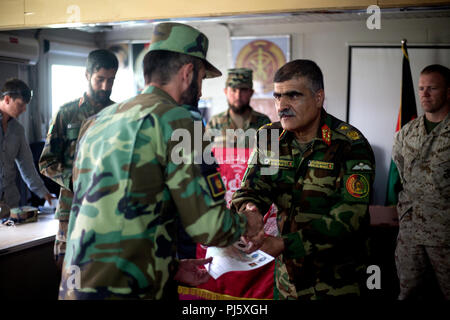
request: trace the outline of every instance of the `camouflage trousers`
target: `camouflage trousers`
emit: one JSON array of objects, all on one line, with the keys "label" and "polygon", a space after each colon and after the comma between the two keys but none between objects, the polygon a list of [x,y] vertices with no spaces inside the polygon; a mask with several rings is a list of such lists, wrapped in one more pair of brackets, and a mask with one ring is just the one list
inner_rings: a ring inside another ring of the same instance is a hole
[{"label": "camouflage trousers", "polygon": [[400,229],[397,241],[397,246],[395,252],[395,259],[400,285],[400,293],[398,299],[403,300],[411,298],[426,297],[428,294],[422,290],[428,282],[435,277],[446,300],[450,300],[450,247],[438,246],[428,246],[417,244],[412,236],[414,234],[409,230],[404,230]]},{"label": "camouflage trousers", "polygon": [[57,233],[55,239],[54,249],[54,253],[55,261],[57,261],[64,258],[64,257],[66,250],[67,233],[69,220],[59,220],[59,225]]},{"label": "camouflage trousers", "polygon": [[296,289],[294,285],[290,280],[286,267],[282,260],[282,255],[278,256],[280,257],[275,258],[275,270],[274,279],[275,283],[274,290],[274,300],[295,300],[298,298]]}]

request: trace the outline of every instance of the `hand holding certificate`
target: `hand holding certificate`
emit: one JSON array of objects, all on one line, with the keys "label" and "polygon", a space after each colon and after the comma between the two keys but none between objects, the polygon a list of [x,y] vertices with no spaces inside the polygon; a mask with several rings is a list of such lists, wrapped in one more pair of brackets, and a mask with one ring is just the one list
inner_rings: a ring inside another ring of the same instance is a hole
[{"label": "hand holding certificate", "polygon": [[224,248],[214,247],[208,247],[206,254],[206,258],[213,257],[213,261],[205,266],[211,276],[215,279],[228,272],[233,271],[246,271],[256,269],[268,263],[274,259],[273,257],[260,250],[255,251],[249,254],[247,254],[241,250],[246,248],[246,244],[240,241],[232,246]]}]

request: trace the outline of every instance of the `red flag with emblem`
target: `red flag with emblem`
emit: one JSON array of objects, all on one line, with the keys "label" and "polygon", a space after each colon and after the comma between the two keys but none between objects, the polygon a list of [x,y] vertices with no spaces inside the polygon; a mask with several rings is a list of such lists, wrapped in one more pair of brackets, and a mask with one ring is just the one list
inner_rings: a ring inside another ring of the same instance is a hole
[{"label": "red flag with emblem", "polygon": [[[201,299],[212,300],[230,300],[253,299],[273,299],[274,277],[274,261],[259,268],[248,271],[234,271],[226,273],[221,276],[216,280],[212,278],[206,283],[194,288],[181,286],[179,288],[179,297],[183,300]],[[225,200],[230,208],[232,194],[239,188],[245,172],[251,149],[237,148],[224,148],[220,149],[214,148],[213,153],[219,164],[219,171],[226,188]],[[277,232],[276,219],[276,210],[272,206],[268,213],[264,216],[265,230],[266,234],[275,236]],[[197,258],[205,258],[207,248],[197,244]]]}]

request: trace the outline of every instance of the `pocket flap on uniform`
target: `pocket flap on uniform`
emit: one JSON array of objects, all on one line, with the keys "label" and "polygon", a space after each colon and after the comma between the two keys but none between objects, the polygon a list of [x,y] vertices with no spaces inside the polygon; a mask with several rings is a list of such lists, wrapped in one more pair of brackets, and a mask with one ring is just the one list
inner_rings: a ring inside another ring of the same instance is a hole
[{"label": "pocket flap on uniform", "polygon": [[67,137],[69,140],[73,140],[78,138],[79,130],[80,132],[81,123],[69,123],[67,126]]}]

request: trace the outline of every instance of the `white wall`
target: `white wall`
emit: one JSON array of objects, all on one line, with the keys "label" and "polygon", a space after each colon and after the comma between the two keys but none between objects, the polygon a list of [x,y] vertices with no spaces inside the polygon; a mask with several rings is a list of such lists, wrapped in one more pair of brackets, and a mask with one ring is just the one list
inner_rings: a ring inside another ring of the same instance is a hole
[{"label": "white wall", "polygon": [[369,30],[366,26],[366,20],[356,21],[305,23],[249,26],[243,25],[233,30],[233,36],[256,35],[288,34],[292,36],[291,56],[292,60],[302,58],[314,60],[322,69],[324,76],[327,110],[338,118],[345,120],[346,116],[348,60],[348,49],[347,44],[363,43],[378,44],[400,44],[401,39],[406,38],[409,44],[428,43],[450,43],[450,18],[416,19],[384,19],[381,15],[381,30]]},{"label": "white wall", "polygon": [[[364,43],[373,44],[400,44],[401,39],[407,38],[409,44],[438,43],[450,43],[450,18],[406,19],[384,19],[381,15],[381,30],[369,30],[366,25],[366,20],[350,21],[290,23],[280,24],[261,22],[257,24],[244,24],[191,23],[206,34],[210,41],[210,47],[207,58],[224,73],[232,66],[231,55],[231,43],[229,37],[234,36],[281,35],[291,35],[291,59],[305,58],[314,60],[321,68],[324,74],[326,98],[325,105],[328,111],[339,118],[346,119],[348,58],[348,44]],[[125,28],[117,31],[101,34],[100,38],[102,42],[109,43],[131,40],[150,40],[152,26],[135,29]],[[203,98],[213,98],[213,114],[225,110],[227,106],[223,91],[225,76],[220,78],[204,81]]]}]

